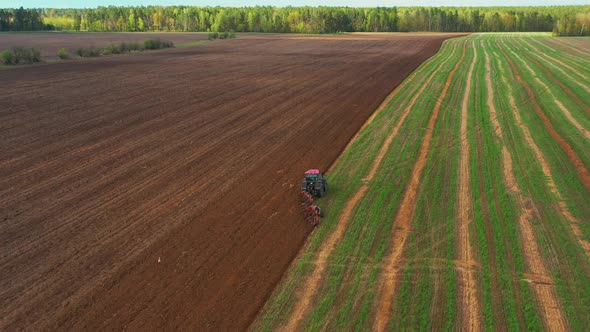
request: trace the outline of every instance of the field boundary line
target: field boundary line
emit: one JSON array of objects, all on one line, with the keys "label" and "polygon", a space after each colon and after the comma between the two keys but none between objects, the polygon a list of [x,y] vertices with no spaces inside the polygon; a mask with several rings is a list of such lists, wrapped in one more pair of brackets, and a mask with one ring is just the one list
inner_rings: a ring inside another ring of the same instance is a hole
[{"label": "field boundary line", "polygon": [[[383,274],[381,282],[383,285],[379,298],[378,307],[374,324],[373,329],[377,331],[385,331],[390,315],[390,311],[392,304],[392,298],[395,293],[395,284],[397,281],[397,275],[396,268],[402,255],[408,237],[410,233],[410,225],[414,212],[414,205],[419,187],[421,182],[421,178],[426,162],[435,125],[443,102],[455,74],[462,63],[466,53],[466,40],[463,43],[463,52],[462,56],[448,76],[443,89],[437,100],[427,125],[425,134],[420,148],[418,157],[414,165],[409,183],[406,187],[404,197],[399,207],[393,223],[391,236],[392,246],[392,252],[388,255],[384,257]],[[420,93],[416,94],[419,98]]]},{"label": "field boundary line", "polygon": [[[429,61],[438,56],[438,53],[428,59],[413,72],[409,77],[405,79],[386,96],[383,100],[379,106],[363,124],[360,128],[350,140],[339,155],[343,154],[350,150],[351,146],[354,144],[361,132],[363,132],[374,120],[378,115],[382,113],[393,99],[396,95],[397,96],[406,85],[410,84],[417,75],[422,72]],[[337,166],[340,162],[340,158],[337,158],[328,168],[327,173],[332,172]]]},{"label": "field boundary line", "polygon": [[[474,256],[470,238],[469,226],[473,219],[472,215],[473,211],[471,190],[470,185],[470,176],[469,161],[470,149],[467,132],[469,104],[469,99],[472,86],[474,68],[477,61],[477,48],[474,46],[474,56],[468,72],[461,108],[460,133],[460,158],[458,174],[459,181],[458,186],[458,209],[457,213],[458,225],[458,245],[459,260],[468,265],[474,264]],[[480,318],[480,304],[478,300],[475,273],[474,269],[458,269],[459,280],[464,281],[459,288],[460,294],[460,301],[461,325],[464,328],[474,332],[481,331]]]},{"label": "field boundary line", "polygon": [[530,197],[526,197],[523,193],[515,177],[512,158],[506,144],[501,125],[498,119],[496,108],[494,102],[494,95],[493,86],[491,80],[491,69],[489,56],[484,45],[484,52],[486,61],[485,76],[487,95],[487,102],[490,118],[496,134],[502,143],[502,159],[504,178],[507,189],[516,196],[520,213],[518,223],[522,242],[522,246],[524,257],[531,275],[537,276],[530,279],[530,284],[534,291],[544,319],[546,327],[552,331],[562,331],[566,330],[566,321],[554,288],[553,281],[544,263],[531,221],[531,220],[537,213],[534,201]]},{"label": "field boundary line", "polygon": [[[388,135],[372,165],[371,169],[363,179],[363,183],[353,196],[347,203],[340,215],[335,229],[319,249],[318,259],[312,273],[306,277],[303,286],[304,292],[295,305],[288,320],[287,324],[279,329],[286,331],[293,331],[298,329],[299,325],[310,308],[312,298],[316,293],[319,286],[318,282],[321,278],[327,266],[328,257],[329,257],[344,234],[355,207],[364,196],[369,188],[368,184],[374,177],[393,140],[398,134],[416,101],[432,80],[441,69],[442,65],[433,72],[428,80],[422,87],[419,93],[414,96],[404,110],[401,116],[389,135]],[[398,94],[407,83],[397,87],[382,103],[378,110],[380,112],[384,110],[394,96]],[[454,55],[454,51],[443,63],[445,63]],[[373,121],[374,115],[368,120]],[[379,112],[375,111],[375,116]]]}]

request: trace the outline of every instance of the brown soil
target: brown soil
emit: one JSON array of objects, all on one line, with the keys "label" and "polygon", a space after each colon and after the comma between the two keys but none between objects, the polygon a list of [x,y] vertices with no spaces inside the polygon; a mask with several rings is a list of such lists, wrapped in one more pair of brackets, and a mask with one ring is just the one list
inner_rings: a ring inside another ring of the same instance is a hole
[{"label": "brown soil", "polygon": [[392,231],[392,236],[391,251],[383,260],[383,268],[384,270],[381,282],[383,286],[379,288],[381,294],[378,298],[378,309],[374,324],[374,329],[378,331],[384,331],[390,318],[390,311],[393,297],[398,276],[396,272],[400,260],[408,237],[410,232],[410,224],[414,213],[415,203],[421,180],[422,172],[426,163],[430,145],[432,138],[437,118],[443,102],[455,74],[465,57],[466,48],[463,44],[463,53],[461,58],[455,67],[449,74],[442,91],[437,100],[427,125],[426,130],[421,147],[402,201],[393,224]]},{"label": "brown soil", "polygon": [[[514,175],[512,158],[505,144],[502,144],[502,157],[504,178],[508,189],[516,195],[521,213],[519,217],[519,224],[524,257],[527,264],[528,269],[532,274],[540,276],[544,281],[551,280],[551,283],[531,283],[541,310],[544,321],[547,328],[552,331],[566,331],[566,321],[559,302],[557,298],[557,294],[552,284],[552,279],[544,263],[532,224],[532,219],[536,216],[535,203],[529,198],[524,196]],[[491,81],[491,72],[489,56],[486,51],[486,88],[488,92],[487,104],[489,108],[492,125],[497,128],[496,133],[501,140],[504,140],[502,128],[497,118],[497,114],[494,103],[494,98],[493,87]],[[520,82],[521,79],[515,70],[515,73]]]},{"label": "brown soil", "polygon": [[297,203],[297,189],[302,171],[312,167],[326,169],[392,88],[440,47],[441,42],[452,35],[391,35],[366,40],[285,38],[274,36],[209,43],[195,47],[123,57],[19,68],[0,72],[3,82],[0,152],[0,269],[3,279],[0,329],[194,329],[246,329],[311,231],[301,218]]},{"label": "brown soil", "polygon": [[162,40],[172,41],[175,45],[203,40],[207,40],[208,33],[94,33],[90,32],[86,33],[39,32],[35,33],[0,33],[0,51],[12,47],[33,47],[40,50],[43,60],[56,59],[58,50],[65,47],[73,57],[77,48],[104,47],[113,44],[119,44],[125,42],[142,42],[148,38],[158,38]]},{"label": "brown soil", "polygon": [[[551,38],[551,41],[554,41],[555,43],[574,51],[578,53],[586,56],[590,56],[590,52],[588,52],[588,43],[584,43],[586,47],[579,47],[575,42],[574,38]],[[582,37],[583,38],[579,38],[584,41],[588,41],[588,38]]]},{"label": "brown soil", "polygon": [[[373,121],[387,106],[396,95],[410,82],[411,82],[416,75],[422,71],[416,70],[407,78],[385,98],[382,102],[377,110],[376,109],[359,130],[352,138],[343,150],[342,155],[347,151],[357,138],[359,134],[365,130]],[[368,177],[372,178],[378,166],[374,164]],[[334,169],[337,165],[340,158],[338,158],[330,167],[328,171],[329,172]],[[379,158],[382,159],[383,155]]]},{"label": "brown soil", "polygon": [[[477,60],[477,51],[474,47],[474,58],[469,69],[462,102],[460,130],[460,155],[459,178],[457,227],[458,239],[457,245],[460,261],[467,265],[474,265],[474,255],[470,240],[469,226],[472,221],[472,198],[470,185],[471,181],[469,155],[470,157],[470,149],[467,132],[469,104],[468,104],[470,96],[472,84],[473,70]],[[458,271],[459,278],[460,320],[464,330],[475,331],[481,331],[481,325],[480,306],[477,295],[477,287],[475,275],[475,271],[471,269],[464,269]]]},{"label": "brown soil", "polygon": [[581,38],[575,37],[571,38],[560,38],[562,42],[568,44],[577,48],[585,54],[590,56],[590,38],[586,37]]}]

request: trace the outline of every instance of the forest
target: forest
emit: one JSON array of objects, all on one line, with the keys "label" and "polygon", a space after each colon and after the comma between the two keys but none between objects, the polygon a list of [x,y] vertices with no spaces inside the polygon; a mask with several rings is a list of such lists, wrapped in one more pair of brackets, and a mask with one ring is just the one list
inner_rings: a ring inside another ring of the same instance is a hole
[{"label": "forest", "polygon": [[366,8],[336,7],[221,7],[165,6],[130,7],[111,6],[86,9],[0,9],[0,31],[35,31],[39,30],[127,32],[144,31],[198,32],[220,32],[224,31],[247,32],[308,33],[368,32],[408,32],[421,31],[444,32],[519,32],[542,31],[551,32],[555,35],[590,35],[590,6],[512,7],[388,7]]}]

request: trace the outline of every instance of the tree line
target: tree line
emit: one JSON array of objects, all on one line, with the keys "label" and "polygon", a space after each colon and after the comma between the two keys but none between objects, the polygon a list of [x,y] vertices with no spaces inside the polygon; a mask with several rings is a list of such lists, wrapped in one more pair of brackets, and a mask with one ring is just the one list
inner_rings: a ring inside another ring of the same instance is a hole
[{"label": "tree line", "polygon": [[124,32],[147,31],[206,32],[234,31],[239,32],[320,33],[355,32],[404,32],[421,31],[444,32],[514,32],[545,31],[560,35],[590,35],[590,6],[509,7],[388,7],[366,8],[336,7],[220,7],[165,6],[130,7],[109,6],[87,9],[0,9],[0,31],[62,30],[77,31],[115,31]]},{"label": "tree line", "polygon": [[26,31],[49,30],[53,29],[53,27],[44,25],[42,10],[36,9],[24,9],[21,7],[18,9],[0,9],[0,31]]}]

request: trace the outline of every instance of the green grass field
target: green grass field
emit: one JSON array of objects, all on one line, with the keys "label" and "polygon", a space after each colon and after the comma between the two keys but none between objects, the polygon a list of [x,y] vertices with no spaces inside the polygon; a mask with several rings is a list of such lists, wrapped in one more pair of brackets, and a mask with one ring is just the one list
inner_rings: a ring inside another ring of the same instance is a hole
[{"label": "green grass field", "polygon": [[590,326],[590,147],[590,53],[579,46],[578,39],[553,38],[546,34],[475,34],[446,41],[440,51],[420,67],[397,88],[392,98],[359,134],[328,174],[330,193],[318,203],[326,210],[326,215],[284,277],[252,326],[254,330],[294,329],[317,330],[408,330],[451,329],[457,326],[473,329],[564,329],[583,330]]}]

